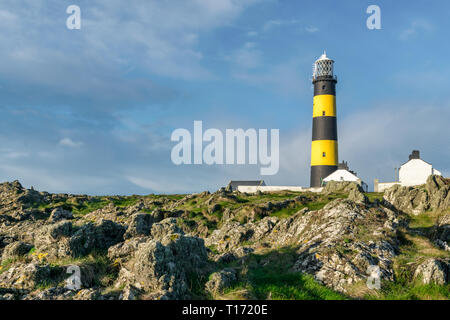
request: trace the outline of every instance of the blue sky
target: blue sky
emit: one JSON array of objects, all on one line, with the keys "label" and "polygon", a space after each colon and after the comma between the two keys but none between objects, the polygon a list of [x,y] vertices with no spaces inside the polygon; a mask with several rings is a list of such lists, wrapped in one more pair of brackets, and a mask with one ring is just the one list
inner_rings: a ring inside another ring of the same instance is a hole
[{"label": "blue sky", "polygon": [[[450,102],[447,92],[450,85],[450,44],[448,40],[450,8],[448,1],[384,1],[326,0],[320,1],[232,0],[128,1],[2,0],[0,6],[0,181],[19,179],[25,186],[53,192],[112,194],[191,192],[217,189],[231,179],[265,179],[268,184],[308,186],[312,108],[311,70],[313,61],[325,50],[335,61],[335,71],[339,80],[337,91],[338,115],[339,158],[346,161],[371,186],[374,178],[386,181],[393,180],[395,167],[406,161],[412,149],[421,149],[422,157],[446,176],[450,176],[450,154],[448,128],[450,116]],[[172,131],[177,128],[192,129],[194,120],[202,120],[205,128],[280,128],[280,169],[278,175],[261,177],[258,166],[174,166],[170,158]],[[66,8],[72,4],[80,6],[82,13],[82,30],[68,30]],[[372,3],[381,7],[382,30],[367,30],[367,7]]]}]

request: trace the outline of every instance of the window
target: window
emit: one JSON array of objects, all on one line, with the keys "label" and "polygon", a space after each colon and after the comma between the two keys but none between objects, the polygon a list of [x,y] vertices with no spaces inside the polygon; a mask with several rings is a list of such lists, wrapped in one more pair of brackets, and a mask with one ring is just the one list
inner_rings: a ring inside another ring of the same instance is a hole
[{"label": "window", "polygon": [[326,152],[323,152],[323,157],[326,157]]}]

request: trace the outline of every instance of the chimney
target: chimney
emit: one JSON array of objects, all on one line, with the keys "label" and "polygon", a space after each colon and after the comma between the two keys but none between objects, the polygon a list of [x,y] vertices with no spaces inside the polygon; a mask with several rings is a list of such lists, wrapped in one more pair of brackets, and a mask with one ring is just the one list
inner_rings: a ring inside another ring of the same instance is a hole
[{"label": "chimney", "polygon": [[413,150],[411,154],[410,156],[409,154],[409,160],[416,159],[420,159],[420,151],[418,150]]}]

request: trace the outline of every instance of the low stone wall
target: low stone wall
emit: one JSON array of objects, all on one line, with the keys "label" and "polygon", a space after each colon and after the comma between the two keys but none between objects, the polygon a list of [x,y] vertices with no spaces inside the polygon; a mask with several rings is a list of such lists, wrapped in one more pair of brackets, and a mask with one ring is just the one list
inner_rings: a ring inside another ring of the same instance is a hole
[{"label": "low stone wall", "polygon": [[383,192],[388,189],[395,185],[401,185],[401,183],[399,182],[389,182],[379,183],[379,182],[374,184],[374,192]]},{"label": "low stone wall", "polygon": [[238,186],[238,188],[237,188],[239,192],[252,193],[256,193],[257,191],[266,192],[286,191],[301,192],[321,192],[323,188],[308,188],[297,186]]}]

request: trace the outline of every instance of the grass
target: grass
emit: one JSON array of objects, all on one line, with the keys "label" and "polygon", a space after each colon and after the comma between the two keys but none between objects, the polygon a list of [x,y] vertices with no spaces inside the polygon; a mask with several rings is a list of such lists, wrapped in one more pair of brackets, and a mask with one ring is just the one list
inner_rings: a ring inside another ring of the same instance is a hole
[{"label": "grass", "polygon": [[115,206],[122,208],[130,206],[132,206],[138,203],[140,199],[140,197],[136,196],[130,196],[128,197],[118,197],[117,199],[113,199],[112,201]]},{"label": "grass", "polygon": [[418,281],[411,282],[406,280],[398,279],[394,282],[383,282],[380,292],[372,293],[365,295],[364,299],[375,300],[450,300],[450,284],[446,285],[426,284],[421,283]]},{"label": "grass", "polygon": [[11,265],[15,262],[15,259],[9,258],[11,259],[7,259],[0,264],[0,274],[8,270]]},{"label": "grass", "polygon": [[375,202],[373,201],[378,200],[380,203],[383,199],[384,192],[379,193],[373,192],[367,192],[369,193],[365,193],[370,202]]},{"label": "grass", "polygon": [[101,199],[95,199],[95,200],[88,202],[84,202],[76,207],[72,208],[72,212],[76,215],[84,215],[86,214],[94,211],[103,208],[109,204],[109,201]]},{"label": "grass", "polygon": [[240,273],[239,280],[232,286],[219,295],[214,297],[214,299],[263,299],[286,300],[339,300],[346,299],[346,297],[318,283],[312,276],[296,272],[291,270],[296,258],[295,248],[286,247],[278,250],[274,250],[261,254],[252,254],[248,256],[249,260],[244,267],[232,264],[235,268],[240,268]]},{"label": "grass", "polygon": [[99,209],[101,209],[111,202],[100,197],[93,199],[89,201],[84,201],[80,203],[74,203],[66,201],[64,202],[61,201],[59,202],[48,204],[42,204],[36,207],[41,210],[51,210],[60,207],[66,210],[73,212],[74,215],[84,215]]},{"label": "grass", "polygon": [[343,300],[344,298],[341,294],[337,293],[330,289],[318,283],[312,276],[299,273],[278,272],[269,268],[259,268],[252,271],[250,275],[250,281],[252,285],[252,291],[257,299],[266,299],[269,297],[275,300]]},{"label": "grass", "polygon": [[299,205],[299,206],[284,208],[275,212],[273,212],[269,215],[271,216],[281,218],[287,218],[291,216],[300,210],[306,207],[305,205]]},{"label": "grass", "polygon": [[107,287],[111,285],[116,278],[118,273],[118,267],[113,264],[107,256],[106,252],[93,252],[83,257],[75,258],[70,257],[54,261],[50,265],[57,268],[65,268],[71,265],[78,265],[81,269],[81,274],[83,283],[88,283],[92,286],[96,286]]},{"label": "grass", "polygon": [[410,219],[409,223],[409,227],[413,229],[425,229],[433,227],[437,219],[438,215],[435,213],[426,212],[428,213],[424,213],[417,215],[411,216]]},{"label": "grass", "polygon": [[308,208],[311,211],[316,211],[321,209],[330,202],[337,199],[342,199],[347,197],[347,195],[341,194],[331,194],[333,195],[320,196],[315,200],[311,199],[305,203],[301,203],[294,206],[281,209],[277,211],[271,213],[270,216],[281,218],[287,218],[291,216],[299,211],[304,208]]}]

